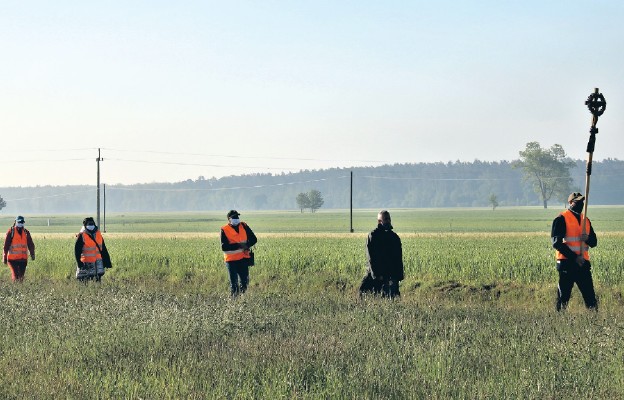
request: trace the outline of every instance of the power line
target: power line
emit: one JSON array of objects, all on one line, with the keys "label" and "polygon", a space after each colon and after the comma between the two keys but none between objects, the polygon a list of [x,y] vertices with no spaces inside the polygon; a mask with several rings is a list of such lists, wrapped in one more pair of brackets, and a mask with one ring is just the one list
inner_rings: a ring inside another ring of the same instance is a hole
[{"label": "power line", "polygon": [[31,163],[52,162],[57,162],[78,161],[85,161],[92,160],[92,158],[73,158],[69,159],[36,159],[26,160],[22,159],[14,160],[0,160],[0,163]]},{"label": "power line", "polygon": [[519,180],[523,178],[432,178],[410,177],[395,177],[373,176],[359,176],[358,178],[378,179],[387,180],[408,180],[431,181],[504,181]]},{"label": "power line", "polygon": [[348,160],[342,159],[338,160],[334,159],[301,158],[289,157],[263,156],[251,156],[235,155],[219,154],[197,153],[174,152],[147,150],[133,150],[109,148],[102,148],[102,150],[125,152],[144,153],[170,155],[197,156],[208,157],[234,158],[235,159],[257,159],[280,160],[305,161],[313,161],[346,162],[360,162],[383,163],[390,163],[396,161],[372,160]]},{"label": "power line", "polygon": [[83,151],[87,151],[96,150],[97,148],[90,147],[88,148],[50,148],[44,149],[42,148],[38,148],[26,147],[23,152],[29,152],[27,153],[38,152],[65,152],[72,151],[70,152]]},{"label": "power line", "polygon": [[159,164],[170,165],[193,166],[212,167],[219,168],[237,168],[260,169],[285,170],[294,169],[300,169],[300,167],[279,167],[257,166],[228,165],[216,164],[191,163],[179,162],[160,161],[140,160],[133,159],[115,158],[107,158],[107,160],[138,163]]},{"label": "power line", "polygon": [[[130,191],[140,191],[163,192],[190,192],[213,191],[235,190],[286,186],[307,183],[320,182],[335,179],[341,179],[348,178],[348,176],[337,176],[339,177],[323,178],[303,181],[287,182],[274,184],[260,185],[242,186],[218,188],[188,189],[174,189],[152,188],[136,188],[118,187],[107,185],[107,190]],[[81,193],[86,193],[95,191],[96,189],[92,189],[46,196],[15,199],[7,199],[4,201],[22,201],[64,196]]]},{"label": "power line", "polygon": [[70,192],[58,194],[43,196],[14,199],[6,199],[4,200],[8,202],[11,201],[20,201],[31,200],[49,198],[58,197],[76,194],[83,193],[87,193],[95,191],[97,189],[93,188],[95,189],[84,190],[80,191]]},{"label": "power line", "polygon": [[320,182],[335,179],[341,179],[348,178],[348,176],[338,176],[340,177],[324,178],[311,180],[281,183],[262,185],[241,186],[218,188],[203,188],[181,189],[146,188],[135,188],[117,187],[108,185],[106,190],[133,191],[147,191],[170,192],[187,192],[210,191],[235,190],[244,189],[275,187],[292,185],[306,183]]},{"label": "power line", "polygon": [[[394,163],[397,161],[381,160],[374,160],[356,159],[352,160],[344,159],[323,159],[317,158],[295,157],[261,156],[255,156],[233,155],[186,152],[159,151],[155,150],[144,150],[109,148],[102,147],[101,150],[129,153],[142,153],[162,155],[185,156],[220,158],[260,160],[277,160],[300,161],[332,162],[373,163]],[[79,152],[95,150],[99,148],[69,148],[63,149],[58,148],[54,149],[28,149],[28,152]],[[14,162],[32,162],[80,161],[91,160],[91,158],[69,158],[71,159],[53,160],[48,160],[36,159],[30,160],[0,161],[1,163]],[[261,167],[234,166],[219,164],[176,163],[179,165],[202,166],[225,168],[229,167],[250,168],[264,168]],[[131,160],[118,158],[118,161],[143,162],[147,163],[151,161]],[[271,167],[263,167],[273,169],[300,169],[300,167],[277,168]],[[158,162],[154,161],[153,163],[161,163],[165,164],[168,162]]]},{"label": "power line", "polygon": [[[431,181],[514,181],[521,180],[524,179],[520,177],[518,178],[434,178],[412,177],[400,177],[378,176],[372,176],[356,176],[359,178],[371,179],[394,180],[408,180]],[[562,176],[560,177],[547,177],[547,179],[568,179],[569,177]],[[606,176],[620,176],[624,175],[624,174],[620,174],[616,175],[603,175]]]}]

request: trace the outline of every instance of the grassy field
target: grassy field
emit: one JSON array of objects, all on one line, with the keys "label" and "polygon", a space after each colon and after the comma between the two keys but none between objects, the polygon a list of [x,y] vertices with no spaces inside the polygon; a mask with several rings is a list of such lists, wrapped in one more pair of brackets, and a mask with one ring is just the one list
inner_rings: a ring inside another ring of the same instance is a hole
[{"label": "grassy field", "polygon": [[[224,222],[223,213],[110,215],[105,236],[114,265],[101,284],[80,285],[74,281],[73,240],[83,216],[25,216],[37,246],[37,260],[29,264],[24,284],[11,284],[7,267],[0,278],[0,328],[4,338],[0,345],[0,398],[556,398],[620,398],[624,397],[623,332],[624,255],[618,251],[624,239],[624,208],[595,207],[589,215],[600,239],[591,256],[601,312],[585,312],[576,288],[568,311],[559,315],[553,311],[556,277],[549,235],[551,222],[558,211],[535,208],[484,210],[391,210],[396,231],[402,237],[407,278],[403,283],[401,301],[357,297],[357,287],[364,272],[364,239],[375,224],[376,210],[358,210],[354,216],[354,233],[349,233],[349,214],[345,211],[322,211],[315,214],[292,212],[240,212],[259,237],[249,293],[230,300],[217,231]],[[12,218],[4,216],[0,222],[9,227]]]},{"label": "grassy field", "polygon": [[[473,209],[391,209],[393,224],[398,233],[439,233],[484,232],[488,233],[503,232],[539,232],[549,235],[552,220],[563,208],[544,209],[540,207],[526,207],[522,208]],[[350,233],[350,217],[349,210],[320,210],[314,214],[307,212],[302,214],[298,211],[252,211],[238,210],[243,213],[241,218],[249,223],[256,232],[263,233]],[[112,233],[141,232],[169,233],[176,232],[217,232],[226,221],[225,210],[221,212],[189,213],[171,213],[161,214],[139,213],[130,215],[109,213],[106,218],[106,230]],[[27,227],[34,233],[50,233],[59,232],[74,233],[80,228],[83,218],[88,215],[57,215],[53,216],[41,215],[26,216]],[[624,206],[617,207],[591,206],[589,213],[592,223],[602,232],[614,232],[624,231]],[[356,233],[366,233],[373,229],[378,210],[355,210],[353,216],[353,226]],[[0,226],[11,226],[14,216],[0,215]],[[104,217],[100,223],[104,228]]]}]

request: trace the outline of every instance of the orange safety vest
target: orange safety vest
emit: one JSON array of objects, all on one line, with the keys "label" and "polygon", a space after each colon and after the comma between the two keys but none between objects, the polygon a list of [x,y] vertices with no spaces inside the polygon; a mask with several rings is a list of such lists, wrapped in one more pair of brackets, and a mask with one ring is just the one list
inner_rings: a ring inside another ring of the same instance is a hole
[{"label": "orange safety vest", "polygon": [[[244,223],[242,221],[239,226],[238,233],[229,223],[221,228],[224,232],[230,244],[243,243],[247,241],[247,236]],[[224,258],[225,262],[229,262],[241,260],[245,258],[250,258],[249,250],[237,249],[236,250],[224,251]]]},{"label": "orange safety vest", "polygon": [[7,261],[20,261],[27,260],[28,256],[27,239],[27,230],[23,227],[21,235],[14,226],[9,230],[13,230],[12,234],[12,240],[7,255]]},{"label": "orange safety vest", "polygon": [[[589,251],[589,246],[581,240],[581,224],[584,216],[581,213],[581,222],[577,221],[576,217],[572,211],[566,210],[559,215],[565,216],[564,217],[566,225],[566,235],[563,241],[569,248],[577,254],[581,254],[581,246],[583,246],[583,256],[585,260],[590,260]],[[563,260],[567,258],[560,252],[556,250],[556,260]],[[586,219],[586,234],[589,235],[591,226],[589,219]]]},{"label": "orange safety vest", "polygon": [[83,239],[83,246],[81,255],[80,260],[84,263],[95,263],[97,259],[102,259],[101,253],[99,249],[101,249],[103,244],[103,238],[99,230],[95,233],[95,242],[92,238],[87,232],[81,232]]}]

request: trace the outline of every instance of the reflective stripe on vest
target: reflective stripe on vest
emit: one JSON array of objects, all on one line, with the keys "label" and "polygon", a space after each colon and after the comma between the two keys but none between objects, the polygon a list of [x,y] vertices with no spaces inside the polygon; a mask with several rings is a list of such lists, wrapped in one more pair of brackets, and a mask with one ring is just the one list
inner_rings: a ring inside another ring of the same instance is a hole
[{"label": "reflective stripe on vest", "polygon": [[16,228],[12,226],[13,232],[13,237],[7,255],[7,260],[10,261],[27,260],[28,256],[27,239],[27,232],[24,227],[22,230],[22,234],[19,234]]},{"label": "reflective stripe on vest", "polygon": [[[589,247],[586,243],[582,242],[581,229],[581,224],[583,219],[583,215],[581,215],[581,222],[577,221],[573,211],[567,210],[561,213],[565,220],[566,226],[566,235],[563,241],[569,248],[577,254],[581,254],[581,243],[583,246],[583,256],[586,260],[590,260],[589,251],[588,253]],[[556,251],[556,260],[563,260],[567,258],[564,255],[558,251]],[[589,235],[591,225],[588,218],[586,221],[586,233]]]},{"label": "reflective stripe on vest", "polygon": [[[238,232],[229,224],[226,225],[221,228],[224,232],[230,244],[241,243],[247,242],[247,236],[245,228],[244,223],[240,222]],[[224,251],[224,261],[228,262],[241,260],[245,258],[250,258],[249,251],[241,249],[235,249],[237,250]]]},{"label": "reflective stripe on vest", "polygon": [[88,233],[84,232],[80,232],[83,238],[83,246],[81,256],[80,258],[81,262],[92,263],[96,262],[96,260],[102,258],[101,254],[97,247],[96,242],[102,248],[103,239],[101,234],[99,230],[95,234],[95,242]]}]

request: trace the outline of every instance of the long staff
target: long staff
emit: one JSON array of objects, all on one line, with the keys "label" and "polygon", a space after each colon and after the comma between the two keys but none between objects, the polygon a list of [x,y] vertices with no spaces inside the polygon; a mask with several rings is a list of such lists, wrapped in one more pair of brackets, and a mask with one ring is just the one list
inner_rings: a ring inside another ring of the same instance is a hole
[{"label": "long staff", "polygon": [[[598,129],[596,126],[598,119],[604,112],[606,108],[606,101],[602,93],[599,93],[599,89],[596,87],[594,93],[590,94],[586,102],[585,103],[593,116],[592,119],[592,125],[590,129],[590,137],[587,146],[588,157],[586,167],[585,198],[581,233],[585,233],[589,198],[590,182],[590,178],[592,170],[592,165],[593,155],[595,147],[596,135],[598,133]],[[581,249],[581,255],[583,255],[584,249]]]}]

